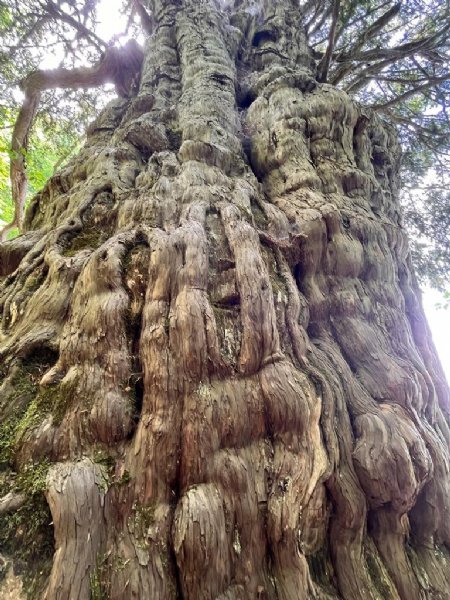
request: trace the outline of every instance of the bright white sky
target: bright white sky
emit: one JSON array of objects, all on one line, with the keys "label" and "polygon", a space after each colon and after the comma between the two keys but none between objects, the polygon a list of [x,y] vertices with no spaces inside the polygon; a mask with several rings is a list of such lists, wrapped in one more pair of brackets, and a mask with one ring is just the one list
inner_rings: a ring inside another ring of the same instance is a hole
[{"label": "bright white sky", "polygon": [[120,14],[120,9],[124,0],[100,0],[97,10],[97,16],[99,23],[95,31],[100,38],[107,42],[116,35],[124,32],[126,28],[126,17]]},{"label": "bright white sky", "polygon": [[425,289],[422,298],[424,308],[432,334],[434,342],[442,363],[448,382],[450,382],[450,306],[446,309],[441,308],[437,309],[435,305],[443,303],[442,295],[434,290]]},{"label": "bright white sky", "polygon": [[[437,309],[436,305],[443,301],[439,293],[433,290],[425,289],[423,295],[423,304],[432,333],[434,342],[441,359],[448,381],[450,381],[450,308],[446,310],[442,309]],[[105,41],[109,41],[113,36],[123,32],[126,26],[126,19],[118,12],[123,0],[101,0],[98,7],[98,15],[99,25],[96,33]]]}]

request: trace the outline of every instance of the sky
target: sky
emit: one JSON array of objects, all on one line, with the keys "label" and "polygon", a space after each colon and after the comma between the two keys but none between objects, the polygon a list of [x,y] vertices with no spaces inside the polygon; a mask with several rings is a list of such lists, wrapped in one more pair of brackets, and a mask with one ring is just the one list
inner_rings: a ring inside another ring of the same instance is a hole
[{"label": "sky", "polygon": [[123,0],[101,0],[98,5],[97,11],[98,25],[96,32],[99,37],[105,41],[111,40],[114,36],[124,32],[126,28],[126,18],[122,15],[120,15],[120,7],[122,6]]},{"label": "sky", "polygon": [[441,308],[436,308],[437,305],[442,304],[442,294],[433,289],[424,289],[422,299],[423,305],[432,334],[435,345],[445,372],[448,382],[450,382],[450,305],[447,309]]}]

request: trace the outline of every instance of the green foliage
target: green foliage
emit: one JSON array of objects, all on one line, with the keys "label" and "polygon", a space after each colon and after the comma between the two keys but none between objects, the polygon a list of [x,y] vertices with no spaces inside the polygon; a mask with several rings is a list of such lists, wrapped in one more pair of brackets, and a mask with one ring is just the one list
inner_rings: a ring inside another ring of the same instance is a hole
[{"label": "green foliage", "polygon": [[[413,182],[404,186],[403,197],[405,220],[411,239],[411,248],[416,271],[420,281],[427,282],[433,287],[443,292],[450,289],[450,175],[441,170],[431,169],[422,177],[411,178]],[[446,300],[444,296],[443,301],[445,306]]]},{"label": "green foliage", "polygon": [[56,168],[63,166],[66,161],[79,149],[79,139],[77,134],[71,128],[68,123],[48,123],[42,118],[37,122],[27,155],[27,172],[29,179],[29,188],[28,192],[30,197],[42,188],[50,177],[55,172]]},{"label": "green foliage", "polygon": [[[18,85],[29,73],[38,69],[62,67],[72,68],[81,64],[95,64],[108,44],[97,36],[94,30],[98,0],[65,2],[58,0],[37,3],[33,0],[0,1],[0,224],[11,222],[13,215],[9,177],[9,165],[11,138],[14,122],[22,102],[22,94],[18,92]],[[102,90],[48,90],[42,94],[38,115],[32,133],[26,159],[29,182],[28,200],[41,188],[53,173],[77,148],[87,126],[101,106],[107,103],[109,95]],[[19,231],[10,231],[9,237],[14,237]]]},{"label": "green foliage", "polygon": [[[53,175],[56,169],[61,167],[80,147],[80,135],[75,131],[70,123],[63,121],[56,122],[47,115],[43,114],[36,121],[30,143],[29,149],[26,154],[28,185],[28,200],[45,185],[46,181]],[[7,223],[13,219],[14,209],[12,202],[9,174],[9,165],[11,154],[11,136],[17,112],[5,109],[0,109],[0,221]],[[17,235],[17,230],[11,232],[10,237]]]},{"label": "green foliage", "polygon": [[450,291],[444,291],[442,296],[443,298],[442,302],[438,303],[436,306],[437,309],[441,309],[446,310],[450,309]]},{"label": "green foliage", "polygon": [[8,116],[8,112],[4,109],[0,109],[0,221],[7,223],[12,221],[14,213],[14,209],[11,198],[11,191],[9,175],[9,160],[10,154],[9,150],[11,141],[12,121]]}]

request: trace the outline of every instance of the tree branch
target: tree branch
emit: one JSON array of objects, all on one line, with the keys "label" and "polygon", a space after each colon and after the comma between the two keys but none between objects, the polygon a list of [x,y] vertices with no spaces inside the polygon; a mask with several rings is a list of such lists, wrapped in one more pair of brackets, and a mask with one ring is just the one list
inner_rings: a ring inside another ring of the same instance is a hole
[{"label": "tree branch", "polygon": [[141,21],[142,27],[146,33],[151,34],[153,30],[153,21],[151,17],[143,5],[140,0],[133,0],[133,6],[138,14]]},{"label": "tree branch", "polygon": [[99,64],[91,68],[79,68],[70,70],[61,68],[52,70],[32,72],[22,83],[22,88],[26,94],[14,127],[11,146],[10,174],[14,215],[12,222],[6,225],[0,232],[0,240],[4,240],[9,232],[17,226],[21,232],[22,227],[28,182],[26,174],[26,158],[29,134],[37,111],[42,90],[57,88],[85,88],[96,87],[109,82],[115,83],[117,93],[121,96],[126,97],[130,96],[138,82],[143,59],[143,51],[134,40],[130,40],[123,48],[109,48]]},{"label": "tree branch", "polygon": [[431,78],[425,83],[419,86],[415,87],[400,95],[382,104],[374,104],[369,107],[377,111],[382,111],[398,104],[404,101],[418,93],[422,92],[439,83],[441,83],[450,79],[450,73],[446,73],[445,75],[438,77]]},{"label": "tree branch", "polygon": [[309,36],[313,36],[316,32],[320,30],[323,25],[332,12],[332,8],[331,4],[323,13],[319,20],[309,32],[309,27],[311,27],[316,19],[320,15],[321,9],[321,4],[319,1],[317,11],[313,18],[307,23],[306,27]]},{"label": "tree branch", "polygon": [[26,500],[26,496],[23,494],[10,492],[4,496],[0,500],[0,515],[3,515],[12,512],[16,511],[23,506]]},{"label": "tree branch", "polygon": [[51,0],[47,0],[45,6],[45,10],[56,19],[65,22],[76,30],[85,37],[91,41],[98,50],[103,51],[107,45],[103,40],[79,21],[78,21],[70,15],[63,11],[56,5]]},{"label": "tree branch", "polygon": [[[399,12],[401,7],[401,3],[397,3],[382,15],[364,31],[362,33],[355,44],[344,54],[348,55],[353,55],[357,52],[389,23]],[[339,54],[335,59],[339,61]]]},{"label": "tree branch", "polygon": [[340,0],[333,0],[332,17],[332,22],[330,28],[328,40],[328,45],[325,54],[318,67],[318,82],[325,82],[327,79],[328,73],[332,58],[336,35],[336,31],[339,17],[340,5]]},{"label": "tree branch", "polygon": [[346,91],[351,92],[357,91],[367,83],[367,75],[372,76],[368,79],[373,79],[373,76],[389,65],[405,58],[412,57],[417,53],[433,51],[438,43],[445,37],[450,29],[450,22],[445,22],[444,26],[432,35],[392,48],[375,48],[362,52],[356,52],[352,49],[344,54],[342,53],[336,56],[336,62],[343,63],[334,73],[331,79],[331,83],[335,85],[341,82],[348,73],[355,70],[358,65],[354,63],[369,63],[376,61],[374,65],[370,65],[363,71],[347,86]]},{"label": "tree branch", "polygon": [[348,60],[368,62],[374,60],[393,59],[397,60],[414,54],[419,51],[433,49],[435,44],[440,40],[441,36],[446,35],[450,28],[450,23],[447,23],[443,28],[434,34],[393,48],[376,48],[368,50],[364,52],[357,53],[353,53],[352,50],[336,58],[340,62],[345,62]]},{"label": "tree branch", "polygon": [[[374,78],[376,74],[380,72],[388,66],[398,61],[397,58],[390,58],[375,63],[362,70],[345,88],[345,91],[350,94],[356,93],[358,91]],[[337,85],[344,76],[351,70],[355,68],[350,62],[345,66],[347,70],[344,72],[342,69],[335,74],[332,80],[333,85]]]},{"label": "tree branch", "polygon": [[14,207],[14,216],[12,222],[6,225],[0,232],[0,241],[4,241],[10,231],[17,227],[20,231],[22,227],[27,190],[26,161],[29,134],[36,114],[40,98],[40,90],[34,92],[26,95],[13,130],[11,146],[10,171],[10,177],[13,203]]}]

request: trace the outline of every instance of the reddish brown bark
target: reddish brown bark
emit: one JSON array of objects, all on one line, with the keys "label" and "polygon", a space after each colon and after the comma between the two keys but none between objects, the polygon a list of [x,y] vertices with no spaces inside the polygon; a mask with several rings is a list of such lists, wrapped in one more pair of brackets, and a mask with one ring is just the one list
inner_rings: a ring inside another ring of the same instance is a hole
[{"label": "reddish brown bark", "polygon": [[[332,86],[317,83],[302,26],[302,15],[292,2],[237,2],[233,11],[220,9],[213,1],[153,2],[155,31],[147,46],[138,95],[112,103],[98,118],[79,157],[47,184],[28,209],[23,237],[0,245],[3,279],[0,295],[3,327],[0,346],[5,367],[1,409],[4,420],[12,404],[26,412],[16,426],[11,459],[18,478],[30,461],[49,463],[44,489],[53,519],[56,552],[41,596],[47,600],[97,597],[207,600],[341,598],[346,600],[450,598],[449,392],[432,344],[412,270],[398,202],[399,149],[394,130]],[[31,385],[18,395],[20,375]]]}]

